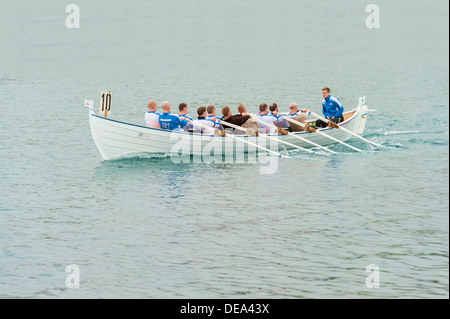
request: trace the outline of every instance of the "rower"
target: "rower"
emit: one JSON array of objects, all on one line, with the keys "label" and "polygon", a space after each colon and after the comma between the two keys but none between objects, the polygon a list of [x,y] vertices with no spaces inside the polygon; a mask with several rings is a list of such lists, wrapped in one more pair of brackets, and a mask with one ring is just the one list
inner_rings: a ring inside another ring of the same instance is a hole
[{"label": "rower", "polygon": [[[268,107],[268,105],[264,103],[260,103],[259,108],[260,112],[256,115],[258,119],[264,122],[271,124],[275,121],[275,118],[269,114]],[[268,134],[269,133],[275,133],[275,129],[271,128],[268,126],[266,126],[260,122],[259,121],[260,130],[264,133]]]},{"label": "rower", "polygon": [[159,122],[159,118],[160,114],[156,112],[157,110],[157,102],[154,100],[150,100],[148,103],[148,111],[145,115],[145,120],[146,124],[148,127],[160,129],[161,127]]},{"label": "rower", "polygon": [[166,101],[162,103],[163,115],[162,113],[159,117],[159,122],[162,129],[166,130],[181,131],[180,126],[182,127],[186,126],[189,120],[185,120],[180,118],[178,115],[170,113],[171,111],[171,107],[170,102]]},{"label": "rower", "polygon": [[295,117],[302,113],[306,113],[308,116],[308,117],[310,116],[310,112],[308,109],[304,108],[303,107],[300,111],[298,108],[298,107],[297,103],[293,102],[292,102],[289,107],[289,113],[283,113],[282,115],[290,117]]},{"label": "rower", "polygon": [[219,119],[216,115],[216,107],[213,105],[209,105],[207,108],[208,117],[207,118],[215,123],[215,124],[219,130],[224,131],[224,129],[220,122],[220,117]]},{"label": "rower", "polygon": [[306,109],[307,108],[302,108],[302,110],[298,110],[298,106],[296,102],[292,102],[289,107],[290,111],[289,113],[285,113],[281,115],[292,119],[303,124],[303,126],[299,125],[294,122],[289,122],[291,130],[289,131],[297,132],[308,131],[315,132],[314,128],[310,127],[306,121],[309,117],[311,113],[310,110]]},{"label": "rower", "polygon": [[193,118],[188,115],[188,107],[186,103],[180,103],[179,106],[179,117],[183,120],[189,120],[187,124],[184,126],[182,126],[182,129],[187,130],[191,130],[192,128],[192,124]]},{"label": "rower", "polygon": [[245,116],[248,115],[247,108],[245,105],[246,104],[239,104],[238,107],[238,112],[239,112],[241,116]]},{"label": "rower", "polygon": [[272,116],[276,118],[277,119],[273,124],[278,127],[283,128],[287,128],[290,126],[288,122],[283,118],[279,112],[278,107],[276,103],[272,103],[269,108]]},{"label": "rower", "polygon": [[297,116],[299,112],[297,104],[294,102],[292,102],[289,107],[289,112],[282,113],[283,116],[293,117]]}]

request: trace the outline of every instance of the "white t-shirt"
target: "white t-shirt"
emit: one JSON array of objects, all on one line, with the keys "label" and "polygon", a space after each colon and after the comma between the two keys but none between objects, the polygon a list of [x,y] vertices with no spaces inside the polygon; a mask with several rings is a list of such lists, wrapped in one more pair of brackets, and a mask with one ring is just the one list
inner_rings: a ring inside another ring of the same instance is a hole
[{"label": "white t-shirt", "polygon": [[148,111],[145,115],[145,121],[147,126],[152,128],[156,128],[160,129],[161,127],[159,122],[159,118],[160,114],[159,114],[154,111]]}]

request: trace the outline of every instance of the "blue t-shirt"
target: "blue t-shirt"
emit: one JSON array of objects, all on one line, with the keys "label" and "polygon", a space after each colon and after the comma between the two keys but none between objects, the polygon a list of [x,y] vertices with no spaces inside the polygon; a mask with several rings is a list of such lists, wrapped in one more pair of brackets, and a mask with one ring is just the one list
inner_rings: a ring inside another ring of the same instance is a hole
[{"label": "blue t-shirt", "polygon": [[162,129],[169,130],[173,130],[184,126],[188,123],[187,120],[182,120],[178,115],[169,113],[162,113],[159,118],[159,122],[160,124]]}]

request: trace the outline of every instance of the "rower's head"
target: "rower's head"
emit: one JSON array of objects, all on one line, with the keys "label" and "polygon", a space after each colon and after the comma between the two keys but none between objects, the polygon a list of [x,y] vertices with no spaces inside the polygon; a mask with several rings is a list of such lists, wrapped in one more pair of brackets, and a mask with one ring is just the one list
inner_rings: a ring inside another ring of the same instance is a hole
[{"label": "rower's head", "polygon": [[238,112],[242,115],[242,114],[247,113],[247,109],[245,105],[243,104],[239,104],[238,108]]},{"label": "rower's head", "polygon": [[197,111],[198,117],[206,117],[206,114],[207,108],[203,106],[202,106],[198,108]]},{"label": "rower's head", "polygon": [[212,115],[214,115],[215,117],[216,113],[216,107],[213,105],[209,105],[207,108],[207,112],[209,116]]},{"label": "rower's head", "polygon": [[164,113],[170,113],[171,109],[171,107],[170,102],[166,101],[164,101],[161,106]]},{"label": "rower's head", "polygon": [[278,112],[278,107],[276,103],[272,103],[269,108],[271,113],[272,113],[276,111]]},{"label": "rower's head", "polygon": [[292,114],[296,112],[298,112],[298,105],[294,102],[292,102],[289,107],[291,114]]},{"label": "rower's head", "polygon": [[154,100],[150,100],[148,103],[148,107],[149,111],[156,111],[157,109],[157,102]]},{"label": "rower's head", "polygon": [[227,118],[231,116],[231,108],[228,106],[224,106],[222,109],[222,113],[225,118]]},{"label": "rower's head", "polygon": [[322,95],[324,99],[328,98],[328,97],[330,94],[330,88],[326,87],[325,86],[322,90]]},{"label": "rower's head", "polygon": [[259,107],[260,113],[265,114],[269,113],[268,112],[268,105],[264,103],[260,104]]},{"label": "rower's head", "polygon": [[187,114],[188,112],[188,108],[186,103],[180,103],[179,106],[179,113],[182,114]]}]

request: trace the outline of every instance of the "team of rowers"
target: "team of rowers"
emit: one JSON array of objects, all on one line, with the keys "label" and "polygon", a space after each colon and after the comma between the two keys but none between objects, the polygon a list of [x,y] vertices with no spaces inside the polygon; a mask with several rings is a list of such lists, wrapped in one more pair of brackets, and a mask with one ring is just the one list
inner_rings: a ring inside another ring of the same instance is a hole
[{"label": "team of rowers", "polygon": [[[175,114],[171,113],[171,105],[169,101],[164,101],[161,106],[163,113],[157,113],[157,102],[151,99],[148,103],[148,111],[145,115],[145,122],[148,127],[166,130],[177,131],[199,131],[205,134],[212,135],[224,135],[225,130],[231,130],[237,127],[241,127],[246,129],[246,134],[254,135],[258,135],[258,132],[269,134],[275,133],[286,134],[290,131],[298,132],[303,131],[309,131],[314,132],[315,128],[309,125],[306,121],[312,112],[305,108],[299,110],[298,105],[294,102],[289,105],[289,112],[283,113],[279,112],[277,104],[273,102],[269,107],[266,103],[259,104],[259,113],[254,117],[248,114],[246,106],[243,104],[238,105],[238,114],[232,115],[230,106],[224,106],[221,111],[223,116],[219,118],[215,105],[209,105],[208,107],[200,106],[197,110],[197,119],[195,120],[188,115],[188,107],[186,103],[179,104],[179,114]],[[326,87],[322,89],[323,102],[322,100],[322,112],[324,116],[330,122],[326,122],[319,119],[314,123],[316,128],[331,126],[332,122],[339,123],[343,121],[343,106],[338,99],[330,95],[330,89]]]}]

